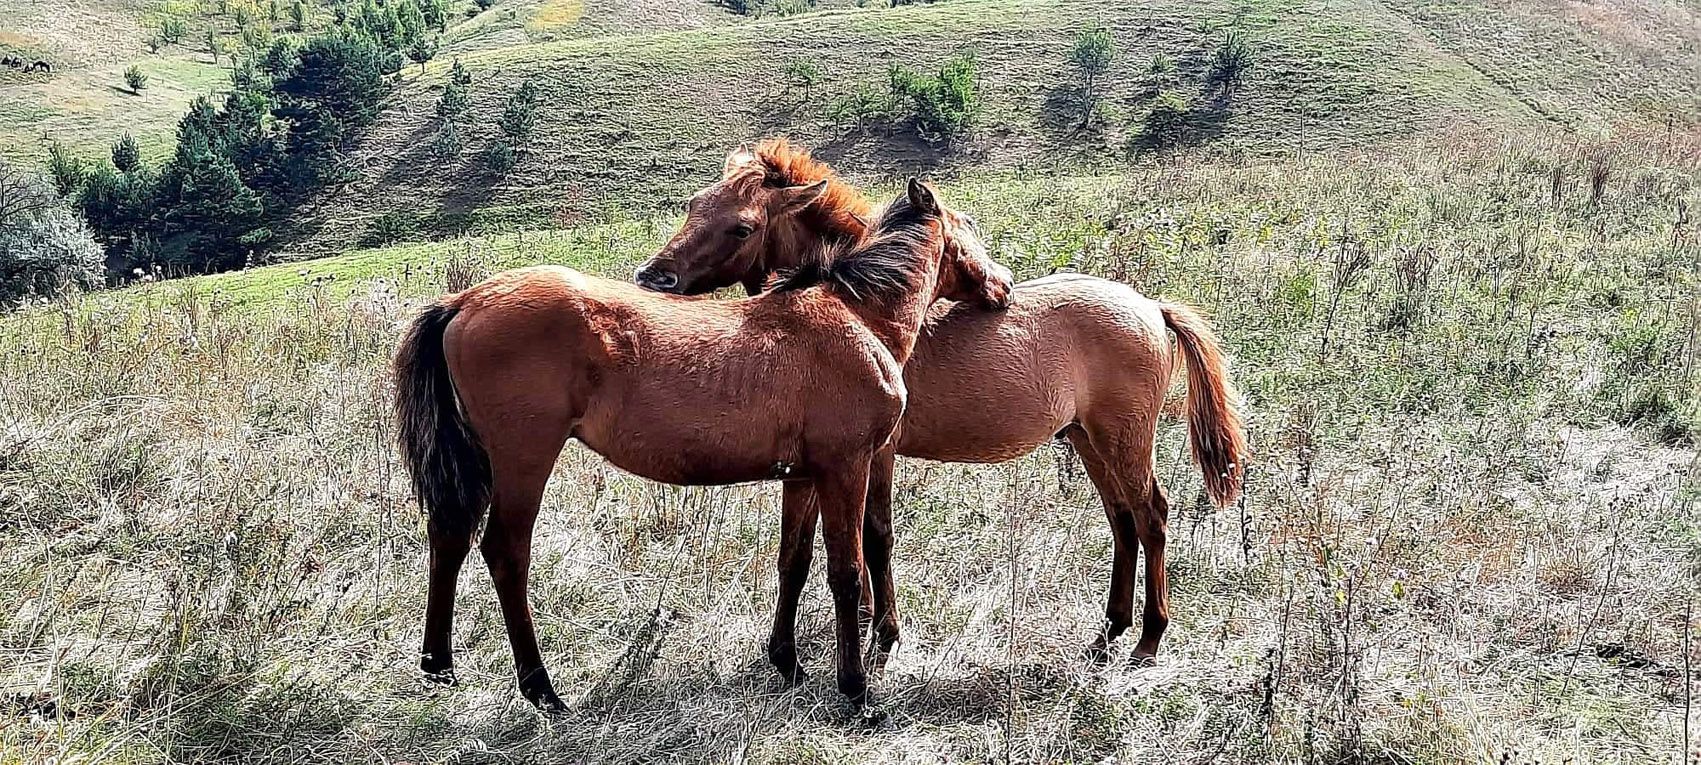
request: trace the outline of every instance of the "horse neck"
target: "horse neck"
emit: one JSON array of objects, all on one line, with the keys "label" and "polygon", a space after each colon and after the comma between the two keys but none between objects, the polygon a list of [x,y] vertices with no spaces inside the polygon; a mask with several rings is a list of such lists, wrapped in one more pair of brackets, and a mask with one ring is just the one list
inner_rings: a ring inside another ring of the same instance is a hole
[{"label": "horse neck", "polygon": [[917,273],[913,290],[903,295],[884,300],[846,301],[847,305],[876,336],[900,364],[906,364],[912,354],[929,308],[938,297],[940,259],[932,258]]}]

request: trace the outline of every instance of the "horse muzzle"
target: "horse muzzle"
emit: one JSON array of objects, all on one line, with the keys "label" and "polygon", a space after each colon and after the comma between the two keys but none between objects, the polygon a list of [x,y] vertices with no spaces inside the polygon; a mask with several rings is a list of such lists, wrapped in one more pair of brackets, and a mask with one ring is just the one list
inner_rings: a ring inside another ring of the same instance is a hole
[{"label": "horse muzzle", "polygon": [[680,283],[679,276],[675,273],[657,268],[653,266],[646,266],[639,269],[634,275],[634,280],[637,285],[645,289],[660,292],[677,294]]}]

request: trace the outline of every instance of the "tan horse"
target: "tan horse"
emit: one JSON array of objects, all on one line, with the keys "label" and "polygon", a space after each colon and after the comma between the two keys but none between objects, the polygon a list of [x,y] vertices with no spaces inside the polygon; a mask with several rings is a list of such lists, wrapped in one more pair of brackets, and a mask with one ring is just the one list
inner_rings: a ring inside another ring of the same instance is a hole
[{"label": "tan horse", "polygon": [[[907,194],[892,203],[856,250],[795,277],[785,289],[742,301],[703,301],[663,295],[556,266],[512,270],[430,306],[415,320],[398,350],[395,367],[401,445],[421,503],[429,513],[430,565],[422,669],[442,682],[452,682],[451,629],[456,578],[487,505],[490,513],[480,546],[498,593],[523,695],[546,710],[563,708],[543,665],[527,596],[531,540],[543,490],[565,441],[574,437],[628,473],[671,484],[708,485],[784,478],[783,538],[811,543],[782,545],[780,587],[769,657],[788,678],[800,677],[794,638],[795,608],[807,574],[817,516],[823,525],[838,626],[837,679],[840,690],[860,705],[866,690],[857,623],[863,514],[871,459],[889,440],[906,402],[900,368],[909,357],[928,306],[941,296],[1002,305],[1010,289],[1008,271],[990,261],[971,222],[939,205],[931,189],[912,180]],[[805,207],[822,189],[784,191],[781,206]],[[752,172],[728,186],[759,186],[763,176]]]},{"label": "tan horse", "polygon": [[[990,463],[1020,457],[1061,434],[1075,446],[1104,505],[1115,541],[1105,626],[1089,650],[1096,660],[1104,658],[1110,643],[1131,625],[1138,549],[1146,550],[1146,593],[1142,633],[1134,655],[1145,662],[1155,657],[1169,617],[1164,559],[1168,506],[1154,469],[1154,438],[1177,346],[1187,361],[1190,444],[1209,496],[1223,506],[1240,494],[1247,450],[1234,391],[1215,334],[1205,320],[1185,305],[1152,301],[1124,284],[1082,275],[1059,275],[1017,284],[1008,311],[990,312],[977,305],[944,302],[932,307],[904,376],[910,399],[898,433],[897,454],[951,462]],[[659,291],[696,295],[736,283],[758,291],[770,272],[792,268],[819,242],[856,242],[867,233],[868,202],[821,163],[780,139],[729,155],[722,180],[694,195],[681,231],[635,275],[638,284]],[[896,642],[899,632],[889,559],[894,536],[891,526],[891,455],[885,453],[874,460],[863,539],[873,594],[876,639],[883,650]],[[810,206],[791,204],[797,189],[823,187]],[[754,172],[766,178],[760,185],[733,181]]]}]

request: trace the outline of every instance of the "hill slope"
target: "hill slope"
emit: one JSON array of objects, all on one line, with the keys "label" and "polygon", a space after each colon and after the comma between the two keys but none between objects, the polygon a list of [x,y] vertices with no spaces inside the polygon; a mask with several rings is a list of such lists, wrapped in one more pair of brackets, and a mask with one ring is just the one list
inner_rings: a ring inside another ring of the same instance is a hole
[{"label": "hill slope", "polygon": [[[1223,147],[1260,152],[1365,145],[1460,124],[1515,126],[1552,122],[1589,133],[1624,123],[1662,124],[1670,116],[1692,122],[1701,102],[1692,75],[1701,59],[1682,33],[1700,18],[1690,7],[1632,0],[1576,8],[1483,0],[1443,4],[1417,0],[1263,0],[1113,4],[1083,0],[962,0],[926,6],[830,11],[726,27],[510,46],[460,56],[473,73],[474,123],[461,156],[442,160],[428,149],[446,59],[401,86],[385,116],[355,152],[364,177],[314,211],[295,234],[297,255],[334,251],[373,237],[374,221],[407,234],[573,220],[669,203],[713,173],[730,144],[777,131],[802,137],[853,174],[976,166],[1013,169],[1119,155],[1129,120],[1142,112],[1150,87],[1146,67],[1160,53],[1176,62],[1182,90],[1194,96],[1199,138]],[[864,84],[883,87],[888,64],[932,67],[957,50],[976,54],[985,113],[973,142],[944,155],[910,137],[863,130],[826,117],[831,100]],[[1103,25],[1115,35],[1116,55],[1107,86],[1108,129],[1087,136],[1060,125],[1054,106],[1071,83],[1063,59],[1077,31]],[[517,168],[500,178],[485,171],[478,157],[508,94],[529,78],[544,92],[537,127]],[[1212,48],[1228,29],[1238,30],[1254,47],[1255,62],[1243,86],[1228,100],[1205,93],[1201,83]],[[785,85],[787,66],[799,60],[821,67],[826,83],[807,92]]]},{"label": "hill slope", "polygon": [[[0,157],[31,163],[40,163],[55,140],[82,157],[99,156],[123,133],[133,133],[149,157],[169,155],[176,125],[194,96],[217,93],[229,85],[230,51],[242,48],[242,26],[264,27],[277,36],[297,31],[289,16],[293,0],[87,0],[51,4],[27,0],[0,0],[0,54],[49,62],[53,71],[24,73],[0,66]],[[701,27],[736,22],[742,18],[711,4],[668,0],[505,0],[481,11],[472,0],[457,0],[449,5],[450,25],[440,41],[440,52],[446,56],[537,41]],[[304,0],[306,28],[313,29],[329,24],[335,0]],[[151,46],[166,18],[183,22],[184,34],[178,42]],[[123,71],[134,64],[149,76],[149,85],[138,93],[126,90]],[[207,42],[210,29],[225,52],[215,56]]]}]

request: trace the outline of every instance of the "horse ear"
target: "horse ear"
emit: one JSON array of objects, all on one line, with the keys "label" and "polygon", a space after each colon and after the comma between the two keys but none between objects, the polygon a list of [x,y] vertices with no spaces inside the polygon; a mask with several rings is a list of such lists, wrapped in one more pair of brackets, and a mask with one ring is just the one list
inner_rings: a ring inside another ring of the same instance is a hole
[{"label": "horse ear", "polygon": [[908,197],[911,204],[918,212],[927,215],[936,216],[940,214],[940,208],[933,190],[929,185],[912,176],[908,182]]},{"label": "horse ear", "polygon": [[829,179],[823,179],[815,183],[804,186],[793,186],[780,189],[778,193],[780,198],[782,210],[788,213],[800,210],[819,200],[827,190],[829,183]]},{"label": "horse ear", "polygon": [[723,177],[729,177],[740,169],[759,162],[759,158],[750,148],[748,144],[742,144],[726,156],[723,168]]}]

